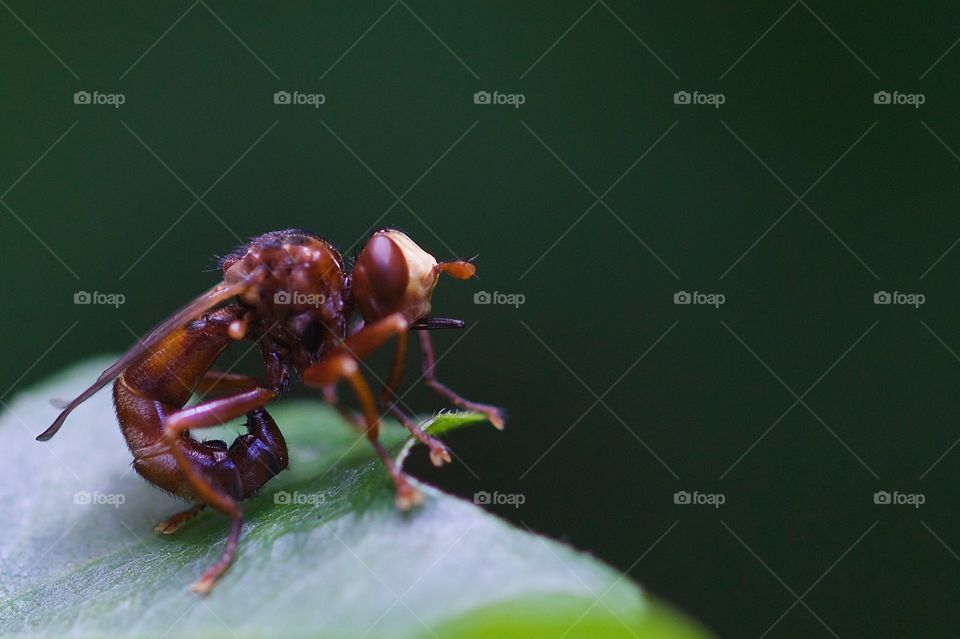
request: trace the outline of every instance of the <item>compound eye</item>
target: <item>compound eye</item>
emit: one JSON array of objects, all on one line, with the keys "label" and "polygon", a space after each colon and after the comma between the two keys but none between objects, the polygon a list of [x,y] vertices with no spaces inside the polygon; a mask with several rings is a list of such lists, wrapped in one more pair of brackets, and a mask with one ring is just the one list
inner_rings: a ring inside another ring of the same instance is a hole
[{"label": "compound eye", "polygon": [[399,307],[407,290],[409,282],[409,272],[406,258],[400,247],[389,237],[383,234],[377,234],[371,237],[359,258],[354,271],[354,292],[365,316],[371,317],[386,314]]}]

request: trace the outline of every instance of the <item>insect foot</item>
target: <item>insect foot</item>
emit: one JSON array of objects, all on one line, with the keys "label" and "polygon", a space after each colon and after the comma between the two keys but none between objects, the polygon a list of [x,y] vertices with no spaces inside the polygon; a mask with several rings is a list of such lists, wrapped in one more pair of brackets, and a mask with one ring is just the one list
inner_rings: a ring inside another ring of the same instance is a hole
[{"label": "insect foot", "polygon": [[505,426],[505,420],[501,410],[493,408],[492,410],[484,411],[488,419],[493,426],[499,430],[504,430]]},{"label": "insect foot", "polygon": [[423,503],[423,494],[418,490],[408,483],[397,486],[396,503],[397,508],[402,511],[407,511],[414,507]]},{"label": "insect foot", "polygon": [[205,596],[210,593],[216,583],[216,578],[212,577],[204,576],[190,585],[189,589],[196,594],[200,596]]},{"label": "insect foot", "polygon": [[205,506],[204,504],[197,504],[189,509],[175,514],[155,526],[153,531],[163,534],[168,535],[173,533],[180,528],[183,524],[197,516]]},{"label": "insect foot", "polygon": [[446,463],[451,463],[452,459],[448,448],[436,440],[432,440],[429,445],[430,451],[429,455],[432,463],[435,467],[441,467]]}]

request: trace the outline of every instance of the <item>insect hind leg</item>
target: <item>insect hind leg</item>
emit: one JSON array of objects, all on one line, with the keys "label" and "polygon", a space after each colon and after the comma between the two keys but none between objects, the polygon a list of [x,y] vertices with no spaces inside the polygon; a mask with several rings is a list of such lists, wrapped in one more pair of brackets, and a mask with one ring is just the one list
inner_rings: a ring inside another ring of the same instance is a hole
[{"label": "insect hind leg", "polygon": [[[253,492],[286,466],[286,445],[276,425],[262,407],[278,394],[271,389],[258,388],[228,397],[209,401],[171,413],[165,419],[164,435],[149,453],[170,451],[175,458],[180,471],[187,480],[200,500],[228,516],[232,520],[226,546],[219,560],[209,568],[189,588],[197,594],[208,594],[232,563],[239,541],[243,518],[238,502]],[[213,442],[199,443],[183,437],[185,430],[212,427],[244,414],[248,415],[248,433],[240,438],[229,451],[224,451],[221,444],[215,448]],[[212,448],[220,449],[215,462],[201,468],[189,460],[184,449],[191,444],[216,452]]]},{"label": "insect hind leg", "polygon": [[206,506],[206,504],[198,503],[183,511],[176,513],[154,527],[154,531],[167,535],[172,534],[178,530],[182,525],[196,517]]}]

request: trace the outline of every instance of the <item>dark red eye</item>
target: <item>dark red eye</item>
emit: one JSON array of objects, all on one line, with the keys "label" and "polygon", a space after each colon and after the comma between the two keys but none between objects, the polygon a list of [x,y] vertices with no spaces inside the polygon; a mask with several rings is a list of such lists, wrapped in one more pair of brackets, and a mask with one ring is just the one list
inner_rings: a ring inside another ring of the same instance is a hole
[{"label": "dark red eye", "polygon": [[403,252],[391,238],[381,234],[377,234],[371,237],[358,259],[353,272],[352,288],[355,300],[363,315],[367,320],[383,317],[398,308],[407,290],[409,279],[408,265]]}]

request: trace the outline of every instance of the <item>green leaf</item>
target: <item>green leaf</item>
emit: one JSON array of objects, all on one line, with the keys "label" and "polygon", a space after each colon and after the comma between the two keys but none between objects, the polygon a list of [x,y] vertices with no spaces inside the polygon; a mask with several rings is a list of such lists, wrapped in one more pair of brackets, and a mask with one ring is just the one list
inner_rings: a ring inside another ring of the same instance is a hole
[{"label": "green leaf", "polygon": [[[101,392],[73,414],[57,437],[45,444],[32,440],[56,415],[48,400],[73,397],[108,364],[104,359],[81,364],[10,402],[0,418],[0,518],[0,636],[71,637],[377,637],[701,637],[703,630],[654,600],[612,568],[566,546],[515,528],[474,505],[424,485],[425,505],[405,515],[394,508],[392,486],[370,446],[321,402],[285,400],[270,408],[290,444],[290,467],[254,498],[243,503],[246,519],[237,561],[209,597],[200,599],[186,588],[223,551],[228,520],[209,509],[171,535],[156,534],[152,526],[185,506],[140,479],[130,468],[130,456],[117,426],[108,390]],[[431,428],[438,433],[482,420],[474,414],[445,414],[434,420]],[[397,451],[408,438],[401,427],[388,423],[383,440]]]}]

